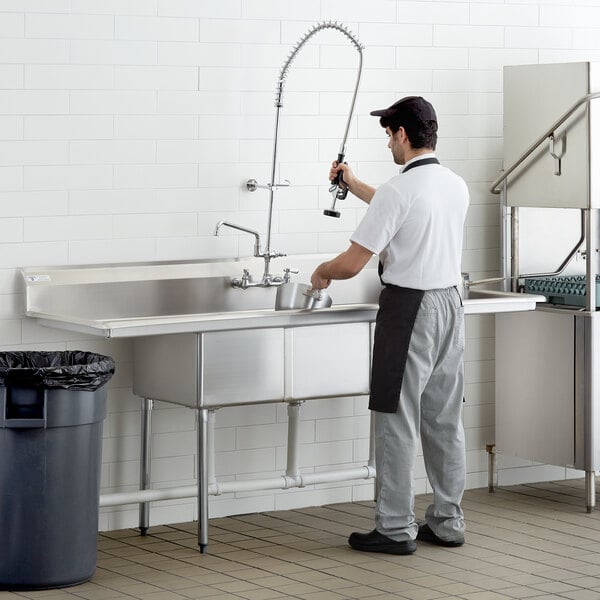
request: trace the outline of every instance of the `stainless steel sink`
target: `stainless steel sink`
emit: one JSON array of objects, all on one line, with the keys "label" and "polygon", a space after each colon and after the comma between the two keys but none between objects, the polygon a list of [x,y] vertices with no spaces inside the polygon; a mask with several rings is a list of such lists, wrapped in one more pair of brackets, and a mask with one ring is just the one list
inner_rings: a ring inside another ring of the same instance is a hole
[{"label": "stainless steel sink", "polygon": [[[284,401],[289,404],[288,465],[285,477],[252,484],[254,489],[270,489],[300,485],[297,456],[299,408],[304,401],[368,394],[372,339],[380,286],[375,258],[355,279],[334,282],[329,290],[335,304],[318,310],[275,310],[276,287],[231,288],[231,280],[247,269],[253,274],[260,273],[263,266],[260,259],[40,268],[22,270],[26,288],[26,314],[43,325],[108,337],[133,337],[133,392],[142,398],[141,491],[134,493],[111,494],[110,504],[141,502],[140,527],[148,528],[147,501],[190,496],[190,490],[147,490],[150,483],[150,416],[154,399],[198,409],[198,483],[191,495],[198,493],[199,543],[207,544],[209,483],[214,477],[213,463],[214,409],[227,406]],[[540,296],[474,290],[464,302],[466,314],[533,310]],[[298,281],[308,281],[316,265],[330,257],[311,255],[282,258],[281,266],[300,270]],[[319,473],[320,482],[374,477],[371,458],[368,466],[350,472]],[[331,361],[331,356],[343,356],[345,360]],[[242,491],[248,482],[236,481]]]},{"label": "stainless steel sink", "polygon": [[[244,269],[259,275],[263,266],[259,258],[242,259],[109,265],[93,265],[68,267],[28,268],[22,270],[26,288],[26,314],[43,325],[108,337],[135,337],[176,333],[269,327],[301,326],[330,323],[371,322],[375,320],[381,286],[377,274],[377,263],[374,258],[356,278],[334,282],[328,290],[333,299],[332,307],[315,310],[275,310],[276,287],[254,287],[246,290],[231,288],[231,278],[239,277]],[[541,296],[472,289],[464,302],[466,314],[476,314],[530,310],[545,299]],[[297,255],[281,259],[280,266],[300,270],[295,280],[308,281],[314,268],[330,256],[316,255]]]}]

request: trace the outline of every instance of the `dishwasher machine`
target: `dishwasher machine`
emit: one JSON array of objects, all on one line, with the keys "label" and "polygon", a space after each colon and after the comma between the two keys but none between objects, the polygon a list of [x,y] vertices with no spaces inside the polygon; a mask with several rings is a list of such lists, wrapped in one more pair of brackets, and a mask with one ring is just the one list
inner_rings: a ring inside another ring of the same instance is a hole
[{"label": "dishwasher machine", "polygon": [[[502,280],[505,289],[543,294],[548,301],[531,312],[496,316],[496,437],[493,450],[550,465],[571,467],[585,472],[586,509],[590,513],[595,505],[595,472],[600,469],[600,342],[597,282],[599,267],[598,257],[600,193],[600,63],[579,62],[574,63],[508,66],[504,68],[504,169],[490,190],[501,195],[502,219]],[[494,484],[490,473],[490,490]]]}]

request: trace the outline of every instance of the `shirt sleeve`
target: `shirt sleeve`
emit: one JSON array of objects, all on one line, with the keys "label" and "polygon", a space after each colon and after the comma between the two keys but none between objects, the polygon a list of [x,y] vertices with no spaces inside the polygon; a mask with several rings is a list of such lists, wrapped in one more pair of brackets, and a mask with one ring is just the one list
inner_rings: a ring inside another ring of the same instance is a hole
[{"label": "shirt sleeve", "polygon": [[400,194],[389,181],[377,189],[363,218],[350,238],[352,242],[359,244],[375,254],[379,254],[389,243],[400,228],[406,217],[408,205],[407,199]]}]

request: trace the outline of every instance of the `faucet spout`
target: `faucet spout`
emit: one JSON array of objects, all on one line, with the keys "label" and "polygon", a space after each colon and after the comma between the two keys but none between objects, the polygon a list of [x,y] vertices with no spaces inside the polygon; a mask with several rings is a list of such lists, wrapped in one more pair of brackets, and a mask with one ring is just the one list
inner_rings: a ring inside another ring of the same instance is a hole
[{"label": "faucet spout", "polygon": [[218,236],[220,228],[224,226],[247,233],[251,234],[255,237],[254,252],[254,257],[261,257],[262,255],[260,251],[260,235],[257,231],[235,224],[225,221],[219,221],[215,228],[214,235]]}]

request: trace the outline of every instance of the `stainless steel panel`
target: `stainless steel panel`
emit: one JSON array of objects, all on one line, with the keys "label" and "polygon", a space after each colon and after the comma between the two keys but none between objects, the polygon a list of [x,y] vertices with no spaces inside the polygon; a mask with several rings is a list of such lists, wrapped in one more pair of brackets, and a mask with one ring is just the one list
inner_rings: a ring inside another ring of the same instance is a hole
[{"label": "stainless steel panel", "polygon": [[[218,314],[243,311],[274,310],[277,287],[256,287],[245,290],[231,287],[231,279],[246,269],[253,273],[262,268],[262,261],[253,258],[237,261],[221,261],[191,263],[149,263],[141,265],[70,267],[25,269],[23,273],[26,285],[27,311],[69,315],[74,319],[108,321],[193,315]],[[377,263],[374,259],[356,278],[334,282],[329,290],[335,305],[376,303],[381,286],[377,274]],[[318,264],[329,257],[318,255],[286,257],[286,265],[300,270],[297,281],[309,281],[311,273]]]},{"label": "stainless steel panel", "polygon": [[183,334],[181,335],[150,336],[134,339],[133,381],[133,393],[141,397],[170,402],[196,408],[198,392],[196,381],[200,362],[198,354],[198,334]]},{"label": "stainless steel panel", "polygon": [[574,383],[576,402],[575,421],[576,443],[576,468],[588,471],[595,471],[600,469],[600,402],[598,395],[600,388],[598,362],[600,358],[600,329],[598,323],[600,313],[575,315],[576,331],[575,364],[575,376]]},{"label": "stainless steel panel", "polygon": [[329,396],[358,395],[369,394],[370,349],[370,330],[368,323],[329,325],[286,330],[286,377],[285,396],[289,399],[321,398]]},{"label": "stainless steel panel", "polygon": [[200,372],[202,383],[200,394],[201,407],[257,403],[284,400],[284,329],[260,329],[243,331],[228,331],[202,334],[202,359]]},{"label": "stainless steel panel", "polygon": [[526,313],[496,315],[496,444],[500,452],[555,465],[573,466],[575,461],[575,409],[574,386],[575,320],[574,315],[537,311]]},{"label": "stainless steel panel", "polygon": [[[504,166],[508,167],[546,130],[577,101],[593,90],[590,89],[590,62],[510,66],[504,67]],[[557,148],[564,152],[561,162],[561,176],[555,176],[555,159],[550,155],[547,144],[543,144],[525,163],[524,167],[509,177],[508,204],[514,206],[529,206],[575,208],[585,208],[590,206],[589,186],[590,161],[589,132],[590,128],[588,108],[584,106],[563,126],[556,132]],[[560,145],[564,139],[564,150]],[[517,173],[526,173],[523,177]]]}]

